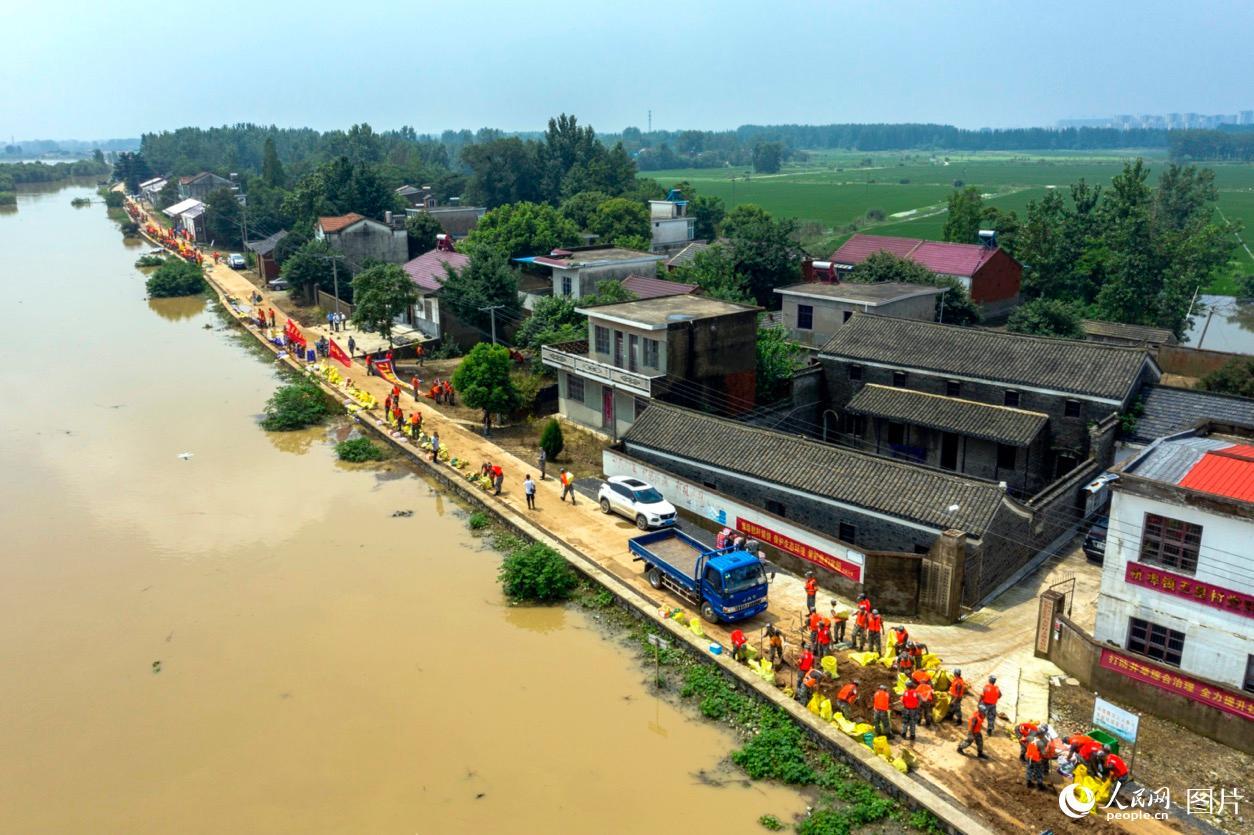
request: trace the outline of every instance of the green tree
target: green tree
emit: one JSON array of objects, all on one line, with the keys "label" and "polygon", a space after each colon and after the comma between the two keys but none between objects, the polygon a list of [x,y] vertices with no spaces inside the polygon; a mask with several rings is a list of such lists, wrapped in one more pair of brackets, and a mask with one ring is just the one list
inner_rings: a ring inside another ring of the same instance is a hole
[{"label": "green tree", "polygon": [[[333,282],[332,264],[330,259],[335,253],[330,244],[323,240],[311,239],[302,244],[284,259],[281,268],[281,274],[291,287],[298,288],[308,303],[313,304],[318,287],[333,293]],[[339,267],[341,279],[347,279],[348,275],[341,260]]]},{"label": "green tree", "polygon": [[718,235],[719,227],[727,213],[722,198],[706,195],[701,195],[692,198],[689,202],[688,215],[694,219],[694,237],[699,240],[714,240]]},{"label": "green tree", "polygon": [[560,554],[550,547],[541,543],[530,543],[509,553],[502,562],[499,572],[499,578],[506,596],[512,600],[543,603],[567,600],[578,586],[578,577]]},{"label": "green tree", "polygon": [[490,250],[506,259],[531,255],[547,255],[552,249],[576,245],[581,241],[578,227],[552,207],[544,204],[522,202],[505,205],[487,212],[480,220],[465,242],[464,250],[473,255],[485,249]]},{"label": "green tree", "polygon": [[623,198],[610,198],[599,205],[592,216],[590,230],[600,236],[601,241],[618,245],[625,245],[620,242],[635,238],[634,244],[650,238],[651,230],[649,210],[645,205]]},{"label": "green tree", "polygon": [[491,248],[480,248],[472,251],[469,264],[460,270],[445,265],[446,275],[441,292],[442,302],[464,323],[472,325],[487,333],[492,321],[484,308],[498,306],[496,314],[498,321],[516,319],[521,313],[516,274],[504,256]]},{"label": "green tree", "polygon": [[146,282],[146,288],[150,297],[158,298],[188,296],[201,294],[206,288],[201,266],[171,256],[149,276]]},{"label": "green tree", "polygon": [[1022,292],[1026,299],[1041,297],[1071,300],[1086,304],[1091,302],[1100,287],[1102,275],[1100,251],[1093,243],[1099,231],[1096,210],[1102,191],[1081,180],[1069,188],[1070,206],[1061,190],[1051,190],[1039,201],[1029,201],[1026,218],[1017,232],[1014,255],[1024,264]]},{"label": "green tree", "polygon": [[800,279],[800,263],[804,253],[796,241],[797,225],[794,219],[776,220],[758,206],[744,203],[728,213],[722,224],[723,234],[729,241],[737,272],[747,278],[750,291],[760,306],[769,307],[778,303],[773,291],[777,287],[795,283]]},{"label": "green tree", "polygon": [[983,216],[984,209],[982,196],[976,187],[970,186],[952,192],[948,199],[946,219],[943,231],[944,240],[962,243],[978,243],[978,234]]},{"label": "green tree", "polygon": [[672,277],[677,281],[698,285],[708,297],[734,302],[748,302],[752,300],[748,279],[737,271],[736,264],[731,252],[724,246],[716,244],[701,251],[689,262],[680,266],[673,272]]},{"label": "green tree", "polygon": [[571,297],[550,295],[540,298],[533,308],[531,314],[518,329],[514,336],[514,343],[519,346],[536,349],[543,345],[580,340],[587,338],[586,317],[575,312],[578,303]]},{"label": "green tree", "polygon": [[463,359],[454,374],[453,383],[463,402],[469,407],[483,410],[484,436],[490,435],[493,414],[508,415],[521,405],[521,398],[510,376],[511,362],[509,350],[503,346],[480,342]]},{"label": "green tree", "polygon": [[230,189],[222,188],[211,193],[206,200],[206,230],[214,246],[224,248],[238,248],[242,246],[241,229],[242,209],[235,195]]},{"label": "green tree", "polygon": [[772,403],[790,394],[792,376],[797,368],[804,349],[790,341],[788,331],[780,326],[759,327],[756,343],[756,392],[758,403]]},{"label": "green tree", "polygon": [[353,298],[353,322],[367,331],[377,331],[391,343],[392,328],[396,319],[408,309],[417,299],[417,290],[413,282],[400,266],[393,264],[377,264],[363,270],[352,278]]},{"label": "green tree", "polygon": [[278,156],[273,137],[267,136],[264,143],[261,170],[261,180],[268,186],[274,188],[281,188],[286,185],[286,173]]},{"label": "green tree", "polygon": [[760,142],[754,145],[752,152],[752,163],[755,172],[762,174],[774,174],[780,171],[783,155],[783,145],[779,142]]},{"label": "green tree", "polygon": [[969,293],[957,279],[946,276],[938,276],[918,263],[883,251],[874,253],[851,271],[849,281],[867,283],[902,282],[939,287],[947,291],[936,298],[936,320],[948,324],[964,325],[977,324],[980,318],[978,307],[970,298]]},{"label": "green tree", "polygon": [[407,216],[405,223],[408,245],[408,252],[411,258],[435,249],[438,235],[443,233],[443,229],[436,218],[427,212],[420,212]]},{"label": "green tree", "polygon": [[1201,378],[1201,389],[1250,398],[1254,398],[1254,356],[1233,357],[1217,370]]},{"label": "green tree", "polygon": [[152,170],[142,152],[119,152],[114,165],[113,174],[114,180],[123,181],[127,194],[138,194],[140,183],[152,177]]},{"label": "green tree", "polygon": [[547,460],[551,462],[556,460],[558,455],[564,450],[564,440],[560,423],[554,416],[546,422],[539,439],[539,446],[544,450]]},{"label": "green tree", "polygon": [[94,148],[92,154],[93,161],[100,165],[105,165],[105,158],[103,152],[100,148]]},{"label": "green tree", "polygon": [[1007,328],[1010,332],[1036,335],[1062,337],[1077,339],[1083,338],[1084,334],[1081,324],[1081,316],[1075,305],[1061,300],[1040,298],[1029,301],[1016,308],[1009,318]]},{"label": "green tree", "polygon": [[476,204],[493,209],[507,204],[540,200],[538,146],[515,137],[510,137],[468,146],[460,151],[461,162],[469,168],[471,173],[466,189],[468,198]]},{"label": "green tree", "polygon": [[175,177],[169,177],[157,195],[157,209],[164,209],[177,203],[180,199],[178,184],[178,179]]},{"label": "green tree", "polygon": [[559,207],[560,214],[572,222],[580,230],[591,230],[593,217],[599,206],[609,199],[609,195],[599,191],[582,191],[563,200]]},{"label": "green tree", "polygon": [[266,404],[261,425],[266,431],[292,431],[302,429],[320,422],[330,413],[327,398],[320,388],[310,380],[300,380],[279,388]]}]

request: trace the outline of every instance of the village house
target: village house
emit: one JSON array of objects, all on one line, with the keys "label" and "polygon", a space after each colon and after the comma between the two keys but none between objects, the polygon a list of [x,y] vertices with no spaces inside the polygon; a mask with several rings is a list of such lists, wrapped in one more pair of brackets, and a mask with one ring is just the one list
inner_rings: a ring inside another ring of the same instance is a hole
[{"label": "village house", "polygon": [[163,212],[173,220],[176,229],[187,231],[193,241],[204,241],[206,237],[205,217],[206,207],[200,200],[193,198],[187,198],[166,208]]},{"label": "village house", "polygon": [[704,241],[693,241],[676,252],[665,262],[666,271],[673,271],[681,267],[692,263],[700,252],[704,251],[712,245],[708,242]]},{"label": "village house", "polygon": [[345,215],[318,217],[313,233],[316,239],[326,241],[336,250],[344,255],[354,269],[359,269],[368,258],[387,263],[402,264],[408,260],[408,240],[404,228],[394,228],[388,224],[370,219],[356,213],[350,213]]},{"label": "village house", "polygon": [[462,206],[459,197],[450,197],[446,205],[439,205],[431,186],[425,185],[420,188],[407,185],[396,188],[396,194],[407,203],[405,217],[421,214],[428,214],[437,220],[443,232],[456,240],[461,240],[468,236],[486,212],[486,207]]},{"label": "village house", "polygon": [[1161,438],[1116,469],[1094,638],[1160,665],[1238,690],[1254,691],[1254,569],[1249,560],[1254,533],[1254,426],[1206,422],[1199,427]]},{"label": "village house", "polygon": [[417,299],[402,316],[399,321],[416,329],[429,339],[449,339],[465,345],[480,341],[485,335],[463,323],[447,309],[442,310],[440,304],[440,294],[447,275],[447,268],[457,271],[467,268],[470,261],[468,255],[455,251],[449,239],[441,239],[436,248],[405,262],[403,269],[413,282],[419,294]]},{"label": "village house", "polygon": [[193,198],[200,201],[207,201],[210,195],[221,189],[232,189],[235,184],[230,180],[209,172],[202,172],[196,175],[180,177],[178,183],[179,194],[183,199]]},{"label": "village house", "polygon": [[1111,463],[1120,414],[1129,410],[1145,384],[1157,382],[1161,372],[1145,349],[1024,335],[855,313],[820,351],[822,395],[813,422],[823,438],[929,466],[1005,483],[1010,493],[1029,497],[1081,467],[1099,471]]},{"label": "village house", "polygon": [[630,275],[655,276],[663,256],[617,247],[593,247],[553,250],[548,256],[532,256],[514,259],[521,263],[550,269],[552,294],[577,299],[597,294],[599,282],[622,279]]},{"label": "village house", "polygon": [[793,341],[812,347],[820,347],[828,342],[842,325],[856,312],[869,313],[934,322],[936,316],[936,299],[942,292],[940,288],[923,285],[900,283],[863,284],[857,283],[837,284],[810,282],[778,288],[774,291],[781,296],[781,324],[789,331]]},{"label": "village house", "polygon": [[652,251],[656,253],[675,253],[683,249],[693,241],[695,230],[695,220],[687,215],[688,202],[677,189],[671,189],[664,200],[649,200]]},{"label": "village house", "polygon": [[732,408],[736,412],[753,409],[756,377],[756,315],[760,308],[692,295],[679,294],[577,309],[589,319],[587,340],[542,346],[542,362],[558,372],[560,413],[569,420],[615,438],[624,433],[655,398],[700,407]]},{"label": "village house", "polygon": [[285,230],[282,230],[262,239],[245,243],[245,247],[256,255],[256,267],[258,275],[266,282],[278,278],[280,274],[280,268],[276,256],[276,249],[280,243],[289,233]]},{"label": "village house", "polygon": [[1134,347],[1143,346],[1153,349],[1160,345],[1175,345],[1177,341],[1172,331],[1163,328],[1095,320],[1083,320],[1081,326],[1087,340]]},{"label": "village house", "polygon": [[847,241],[825,262],[814,262],[806,271],[817,273],[816,280],[837,279],[877,252],[886,252],[918,263],[938,276],[956,279],[967,291],[985,318],[1005,317],[1018,303],[1023,267],[996,244],[995,234],[981,231],[983,244],[969,244],[929,241],[918,239],[856,234]]},{"label": "village house", "polygon": [[630,293],[637,299],[647,299],[667,296],[701,294],[701,288],[695,284],[672,281],[651,276],[629,275],[620,282],[622,287]]}]

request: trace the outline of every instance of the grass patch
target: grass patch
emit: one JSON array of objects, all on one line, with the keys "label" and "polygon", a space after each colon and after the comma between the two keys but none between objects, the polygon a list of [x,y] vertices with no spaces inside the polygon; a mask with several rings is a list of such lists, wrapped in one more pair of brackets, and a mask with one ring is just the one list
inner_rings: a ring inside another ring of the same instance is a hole
[{"label": "grass patch", "polygon": [[383,460],[387,457],[384,449],[365,437],[357,437],[336,444],[335,449],[338,458],[342,461],[358,463]]},{"label": "grass patch", "polygon": [[491,523],[491,518],[487,513],[480,511],[475,511],[468,516],[467,525],[471,530],[476,531],[482,530],[488,527]]},{"label": "grass patch", "polygon": [[785,826],[775,815],[765,814],[758,818],[759,825],[770,831],[781,831]]},{"label": "grass patch", "polygon": [[270,399],[267,404],[261,426],[268,431],[291,431],[305,428],[321,422],[331,413],[324,393],[317,386],[310,382],[304,380],[281,386]]},{"label": "grass patch", "polygon": [[148,253],[143,255],[135,262],[135,266],[140,268],[151,267],[160,267],[165,263],[166,259],[161,255]]}]

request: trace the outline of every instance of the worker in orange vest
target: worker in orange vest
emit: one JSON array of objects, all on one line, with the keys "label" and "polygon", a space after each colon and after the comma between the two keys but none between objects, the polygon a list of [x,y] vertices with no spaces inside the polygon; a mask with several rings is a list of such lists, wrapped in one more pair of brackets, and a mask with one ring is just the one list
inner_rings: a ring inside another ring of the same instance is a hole
[{"label": "worker in orange vest", "polygon": [[969,721],[967,737],[957,746],[958,753],[964,753],[966,748],[973,743],[977,746],[977,758],[987,758],[983,749],[984,714],[977,710],[972,715]]},{"label": "worker in orange vest", "polygon": [[1118,791],[1129,776],[1129,769],[1125,761],[1115,753],[1110,752],[1109,746],[1102,746],[1106,755],[1102,767],[1103,775],[1112,781],[1111,797],[1116,796]]},{"label": "worker in orange vest", "polygon": [[410,415],[410,434],[412,440],[417,441],[421,430],[422,418],[421,412],[416,407]]},{"label": "worker in orange vest", "polygon": [[989,734],[994,733],[997,710],[997,704],[1002,694],[996,683],[996,676],[989,676],[988,682],[982,692],[979,708],[985,715],[987,719]]},{"label": "worker in orange vest", "polygon": [[803,646],[802,650],[797,663],[798,671],[797,686],[798,692],[800,692],[802,684],[807,673],[813,668],[814,662],[814,657],[810,650]]},{"label": "worker in orange vest", "polygon": [[852,637],[852,643],[856,650],[861,651],[865,649],[867,629],[869,618],[869,613],[860,607],[856,611],[854,619],[854,627]]},{"label": "worker in orange vest", "polygon": [[842,611],[838,610],[838,606],[837,602],[834,598],[831,602],[831,618],[833,625],[833,644],[842,643],[845,639],[845,632],[848,615]]},{"label": "worker in orange vest", "polygon": [[816,597],[818,588],[818,584],[813,571],[807,571],[805,585],[806,599],[808,611],[812,613],[816,612]]},{"label": "worker in orange vest", "polygon": [[765,630],[769,648],[769,659],[773,665],[779,666],[784,663],[783,640],[780,630],[773,624],[768,624]]},{"label": "worker in orange vest", "polygon": [[1026,785],[1029,789],[1034,787],[1046,790],[1045,775],[1047,764],[1044,751],[1046,743],[1044,732],[1036,730],[1024,745],[1024,760],[1026,764]]},{"label": "worker in orange vest", "polygon": [[820,659],[830,654],[831,639],[830,622],[825,617],[821,621],[817,635],[817,640],[818,648],[815,654]]},{"label": "worker in orange vest", "polygon": [[837,698],[839,704],[838,709],[842,716],[849,720],[852,720],[851,712],[853,706],[857,699],[860,680],[855,680],[850,683],[845,684],[838,693]]},{"label": "worker in orange vest", "polygon": [[823,673],[817,669],[812,668],[805,673],[802,679],[798,700],[801,704],[807,704],[812,696],[817,693],[818,683],[823,678]]},{"label": "worker in orange vest", "polygon": [[905,674],[909,677],[912,673],[914,666],[914,661],[913,657],[905,647],[899,647],[895,662],[895,666],[898,671]]},{"label": "worker in orange vest", "polygon": [[1026,762],[1026,751],[1029,742],[1040,728],[1039,722],[1026,721],[1015,725],[1015,733],[1018,738],[1021,750],[1020,757],[1020,762]]},{"label": "worker in orange vest", "polygon": [[932,684],[927,679],[918,683],[915,688],[920,702],[920,714],[923,724],[928,727],[932,727],[933,721],[934,697],[934,690]]},{"label": "worker in orange vest", "polygon": [[890,706],[890,696],[887,686],[881,684],[873,696],[873,724],[875,734],[891,738],[892,736]]},{"label": "worker in orange vest", "polygon": [[902,735],[912,740],[916,740],[917,727],[919,719],[919,713],[921,702],[918,696],[915,683],[910,682],[902,697]]},{"label": "worker in orange vest", "polygon": [[895,644],[899,651],[907,645],[908,639],[908,631],[904,625],[899,625],[892,628],[892,631],[894,635]]},{"label": "worker in orange vest", "polygon": [[571,500],[571,504],[575,506],[575,493],[573,485],[573,476],[567,469],[562,468],[560,472],[560,482],[562,486],[561,494],[559,501],[564,502],[567,495],[569,495]]},{"label": "worker in orange vest", "polygon": [[810,610],[808,618],[808,634],[809,636],[808,643],[812,651],[817,653],[818,649],[818,645],[817,641],[818,635],[818,630],[823,618],[816,611]]},{"label": "worker in orange vest", "polygon": [[953,717],[956,724],[962,724],[963,720],[962,711],[962,700],[967,692],[967,685],[961,674],[961,669],[954,669],[949,689],[949,693],[951,701],[946,718]]},{"label": "worker in orange vest", "polygon": [[877,609],[873,609],[868,619],[867,626],[868,639],[870,648],[878,654],[882,652],[882,643],[883,619],[879,614]]}]

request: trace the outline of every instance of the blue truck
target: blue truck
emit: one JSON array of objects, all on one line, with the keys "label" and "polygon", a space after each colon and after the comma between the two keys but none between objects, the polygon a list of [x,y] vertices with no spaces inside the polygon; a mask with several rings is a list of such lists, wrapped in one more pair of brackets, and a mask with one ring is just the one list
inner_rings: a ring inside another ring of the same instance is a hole
[{"label": "blue truck", "polygon": [[629,539],[629,549],[635,560],[644,562],[646,577],[655,590],[668,589],[700,610],[701,616],[709,622],[734,622],[753,617],[767,609],[768,574],[765,567],[758,557],[744,550],[731,547],[719,549],[707,548],[702,542],[672,527]]}]

